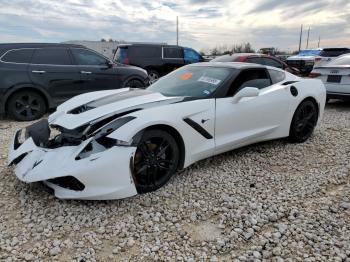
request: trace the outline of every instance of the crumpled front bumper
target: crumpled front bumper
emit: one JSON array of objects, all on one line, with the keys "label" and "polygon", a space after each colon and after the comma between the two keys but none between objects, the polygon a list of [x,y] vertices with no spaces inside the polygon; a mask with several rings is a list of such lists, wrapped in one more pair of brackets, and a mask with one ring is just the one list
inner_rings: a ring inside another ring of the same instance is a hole
[{"label": "crumpled front bumper", "polygon": [[[36,145],[31,137],[27,138],[23,143],[19,145],[17,135],[20,130],[18,130],[15,135],[10,145],[9,152],[8,163],[15,166],[15,174],[20,180],[28,183],[42,181],[54,190],[56,197],[64,199],[87,199],[94,200],[117,199],[129,197],[137,194],[136,188],[132,176],[131,165],[137,147],[115,146],[104,151],[93,154],[85,158],[77,160],[76,157],[92,139],[88,139],[77,146],[64,146],[53,149],[43,148]],[[59,184],[53,182],[57,178],[62,178],[64,177],[72,177],[81,182],[84,186],[83,190],[73,190],[69,187],[64,187]]]}]

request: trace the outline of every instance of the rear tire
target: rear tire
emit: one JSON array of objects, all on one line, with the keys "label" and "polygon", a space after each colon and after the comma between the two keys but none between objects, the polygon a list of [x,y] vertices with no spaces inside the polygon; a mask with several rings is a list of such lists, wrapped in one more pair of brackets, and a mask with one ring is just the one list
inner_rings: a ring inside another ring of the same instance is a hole
[{"label": "rear tire", "polygon": [[317,106],[314,102],[309,100],[305,100],[298,106],[294,114],[290,128],[289,141],[296,143],[301,143],[306,141],[312,134],[317,123],[318,117],[318,111]]},{"label": "rear tire", "polygon": [[170,134],[165,131],[157,129],[146,130],[137,146],[137,148],[134,159],[133,168],[133,174],[137,191],[140,193],[150,192],[156,190],[166,184],[175,173],[176,173],[180,157],[180,151],[175,139]]},{"label": "rear tire", "polygon": [[15,93],[9,98],[6,109],[10,117],[18,121],[30,121],[38,119],[42,117],[47,111],[47,107],[44,98],[38,92],[27,90],[29,91],[19,91]]}]

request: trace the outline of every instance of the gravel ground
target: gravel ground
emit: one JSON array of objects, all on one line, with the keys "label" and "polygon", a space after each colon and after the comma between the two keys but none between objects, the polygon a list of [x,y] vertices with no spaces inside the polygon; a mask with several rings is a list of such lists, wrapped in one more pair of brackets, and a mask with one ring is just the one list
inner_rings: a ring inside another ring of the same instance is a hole
[{"label": "gravel ground", "polygon": [[20,260],[99,261],[127,261],[181,260],[190,261],[206,260],[215,261],[257,261],[261,260],[284,261],[350,261],[350,162],[350,104],[328,104],[323,122],[309,141],[303,144],[289,144],[282,140],[264,143],[229,152],[200,162],[177,175],[163,188],[155,192],[123,200],[109,201],[64,201],[56,199],[40,184],[24,184],[16,179],[11,169],[5,167],[8,142],[15,129],[28,123],[17,123],[4,120],[0,122],[0,211],[0,261]]}]

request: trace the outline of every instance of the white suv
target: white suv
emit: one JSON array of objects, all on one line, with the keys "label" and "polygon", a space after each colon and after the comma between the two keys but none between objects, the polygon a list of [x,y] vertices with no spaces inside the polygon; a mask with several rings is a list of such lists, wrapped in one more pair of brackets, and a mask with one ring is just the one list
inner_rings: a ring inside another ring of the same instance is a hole
[{"label": "white suv", "polygon": [[348,48],[324,48],[320,53],[319,55],[315,57],[314,69],[316,67],[322,66],[328,63],[333,60],[337,57],[344,54],[349,53],[350,53],[350,49]]}]

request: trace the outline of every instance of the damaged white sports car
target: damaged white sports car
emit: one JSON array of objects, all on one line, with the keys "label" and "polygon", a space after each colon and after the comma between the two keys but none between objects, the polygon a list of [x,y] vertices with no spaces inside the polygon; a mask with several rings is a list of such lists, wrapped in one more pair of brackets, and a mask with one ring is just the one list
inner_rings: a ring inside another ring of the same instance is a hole
[{"label": "damaged white sports car", "polygon": [[279,69],[252,64],[238,63],[200,63],[183,67],[162,78],[145,90],[127,88],[110,91],[101,91],[80,95],[60,105],[48,120],[43,120],[16,132],[9,151],[9,165],[15,165],[16,177],[27,183],[41,181],[54,190],[55,195],[60,198],[81,199],[117,199],[155,190],[164,185],[177,170],[184,168],[199,160],[246,145],[262,141],[286,137],[295,142],[303,142],[309,138],[323,113],[326,97],[326,92],[321,80],[303,79]]}]

